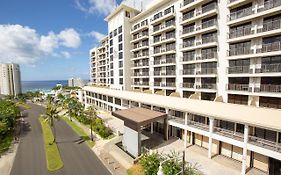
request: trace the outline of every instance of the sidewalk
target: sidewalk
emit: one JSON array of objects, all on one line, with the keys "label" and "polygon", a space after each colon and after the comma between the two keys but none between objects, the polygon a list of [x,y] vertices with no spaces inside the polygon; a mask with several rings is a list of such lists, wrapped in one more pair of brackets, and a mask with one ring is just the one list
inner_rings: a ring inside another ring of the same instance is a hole
[{"label": "sidewalk", "polygon": [[18,142],[13,142],[10,149],[0,157],[0,169],[1,175],[9,175],[12,168],[15,157],[17,150],[18,146]]}]

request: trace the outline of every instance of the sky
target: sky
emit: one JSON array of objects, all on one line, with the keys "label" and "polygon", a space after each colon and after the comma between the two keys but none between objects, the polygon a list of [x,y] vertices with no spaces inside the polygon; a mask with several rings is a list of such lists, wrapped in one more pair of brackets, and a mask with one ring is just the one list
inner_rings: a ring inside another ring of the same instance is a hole
[{"label": "sky", "polygon": [[[64,80],[73,77],[79,77],[85,79],[89,79],[89,50],[98,45],[98,41],[107,33],[107,24],[104,19],[118,4],[123,3],[130,5],[141,2],[138,0],[112,0],[0,0],[0,63],[18,63],[21,67],[21,77],[23,81],[36,80]],[[144,5],[150,1],[143,0]]]}]

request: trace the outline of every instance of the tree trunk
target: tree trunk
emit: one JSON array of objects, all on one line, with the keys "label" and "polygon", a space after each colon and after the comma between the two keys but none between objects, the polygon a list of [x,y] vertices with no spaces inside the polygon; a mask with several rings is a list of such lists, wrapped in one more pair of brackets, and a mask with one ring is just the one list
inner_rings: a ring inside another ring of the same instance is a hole
[{"label": "tree trunk", "polygon": [[92,128],[92,124],[91,122],[90,128],[91,132],[90,130],[91,134],[91,139],[93,142],[93,137]]}]

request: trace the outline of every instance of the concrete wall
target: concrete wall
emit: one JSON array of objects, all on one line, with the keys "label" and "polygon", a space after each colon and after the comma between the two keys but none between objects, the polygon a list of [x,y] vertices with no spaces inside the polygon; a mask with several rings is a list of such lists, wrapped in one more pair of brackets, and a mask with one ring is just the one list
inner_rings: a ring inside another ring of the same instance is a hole
[{"label": "concrete wall", "polygon": [[139,136],[138,132],[128,127],[124,126],[124,132],[123,139],[122,141],[123,145],[128,152],[134,156],[137,157],[139,153],[138,149],[139,145],[138,136]]}]

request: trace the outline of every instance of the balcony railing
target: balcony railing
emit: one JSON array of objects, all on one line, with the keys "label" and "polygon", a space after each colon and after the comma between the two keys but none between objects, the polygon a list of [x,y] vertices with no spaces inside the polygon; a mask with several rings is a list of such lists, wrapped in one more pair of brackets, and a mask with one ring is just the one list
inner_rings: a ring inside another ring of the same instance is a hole
[{"label": "balcony railing", "polygon": [[199,60],[203,60],[217,58],[217,52],[208,52],[206,53],[201,53],[201,57],[198,57],[195,59]]},{"label": "balcony railing", "polygon": [[171,22],[165,23],[156,27],[153,28],[153,32],[156,32],[163,29],[167,28],[171,26],[175,26],[175,21],[173,21]]},{"label": "balcony railing", "polygon": [[165,76],[168,75],[166,76],[172,75],[176,75],[176,74],[175,70],[167,70],[165,71],[154,71],[154,75],[157,76]]},{"label": "balcony railing", "polygon": [[146,33],[143,33],[133,36],[133,40],[135,40],[145,36],[148,36],[148,32],[144,32]]},{"label": "balcony railing", "polygon": [[181,61],[185,61],[183,62],[188,61],[194,61],[195,59],[195,54],[191,55],[187,55],[182,57]]},{"label": "balcony railing", "polygon": [[228,55],[231,56],[242,55],[253,54],[254,52],[254,50],[248,47],[240,47],[238,48],[230,48],[229,52],[228,50]]},{"label": "balcony railing", "polygon": [[176,60],[171,58],[165,58],[167,59],[158,60],[154,60],[154,65],[165,64],[176,63]]},{"label": "balcony railing", "polygon": [[227,87],[228,90],[239,91],[251,91],[251,87],[250,89],[249,84],[228,84]]},{"label": "balcony railing", "polygon": [[230,15],[228,15],[228,20],[230,21],[234,20],[250,15],[254,13],[254,10],[253,12],[252,7],[248,7],[248,8],[243,9],[230,13]]},{"label": "balcony railing", "polygon": [[216,74],[217,72],[217,68],[201,68],[201,70],[196,72],[196,74],[201,75],[212,74]]},{"label": "balcony railing", "polygon": [[167,87],[175,87],[175,83],[173,82],[154,82],[154,86]]},{"label": "balcony railing", "polygon": [[228,4],[232,3],[238,0],[228,0]]},{"label": "balcony railing", "polygon": [[193,18],[195,14],[195,11],[191,11],[193,12],[189,12],[185,14],[182,16],[182,20],[180,21],[185,21],[185,20]]},{"label": "balcony railing", "polygon": [[219,134],[230,138],[234,138],[234,139],[242,141],[244,137],[243,133],[236,132],[232,130],[227,129],[219,127],[214,127],[214,132]]},{"label": "balcony railing", "polygon": [[149,66],[149,62],[148,61],[144,61],[142,62],[134,63],[133,66],[135,67],[148,66]]},{"label": "balcony railing", "polygon": [[217,40],[217,36],[215,35],[211,35],[213,36],[203,37],[202,38],[202,44],[208,44],[206,43],[216,42]]},{"label": "balcony railing", "polygon": [[281,42],[274,42],[272,43],[262,44],[262,48],[261,49],[257,49],[257,53],[264,53],[268,52],[281,51]]},{"label": "balcony railing", "polygon": [[191,26],[189,27],[183,28],[182,34],[185,34],[190,33],[195,31],[195,26]]},{"label": "balcony railing", "polygon": [[200,89],[216,89],[216,84],[214,83],[203,83],[199,86],[197,87]]},{"label": "balcony railing", "polygon": [[274,30],[279,29],[281,28],[281,20],[279,19],[277,20],[266,22],[263,23],[263,28],[259,29],[258,28],[258,33],[270,31]]},{"label": "balcony railing", "polygon": [[209,20],[202,23],[202,29],[203,29],[214,26],[217,24],[217,20],[215,19],[211,19],[213,20]]},{"label": "balcony railing", "polygon": [[182,7],[194,2],[196,0],[183,0],[183,4],[182,2],[181,6]]},{"label": "balcony railing", "polygon": [[280,143],[275,142],[268,140],[264,139],[254,136],[249,136],[249,143],[265,148],[276,151],[281,152],[281,147]]},{"label": "balcony railing", "polygon": [[203,14],[212,10],[216,9],[217,8],[217,4],[215,3],[211,3],[207,5],[201,8],[203,9],[200,11],[202,11],[202,15]]},{"label": "balcony railing", "polygon": [[149,76],[149,72],[145,71],[143,72],[135,72],[134,71],[133,76]]},{"label": "balcony railing", "polygon": [[281,63],[277,63],[279,64],[263,64],[262,63],[261,68],[257,68],[256,71],[256,73],[270,73],[281,72]]},{"label": "balcony railing", "polygon": [[205,130],[209,130],[209,126],[206,124],[194,121],[190,120],[188,120],[187,123],[187,125],[191,125],[190,126]]},{"label": "balcony railing", "polygon": [[184,88],[194,88],[194,83],[188,82],[183,82],[181,87]]},{"label": "balcony railing", "polygon": [[134,85],[147,86],[149,86],[149,82],[134,82]]},{"label": "balcony railing", "polygon": [[191,40],[193,41],[187,41],[183,42],[183,45],[182,43],[181,48],[185,48],[195,46],[195,40]]},{"label": "balcony railing", "polygon": [[251,67],[249,66],[235,66],[231,67],[228,67],[228,74],[238,74],[249,73],[253,73],[253,70],[249,68]]},{"label": "balcony railing", "polygon": [[181,72],[182,75],[194,75],[195,73],[195,69],[183,69]]},{"label": "balcony railing", "polygon": [[265,11],[273,8],[281,6],[281,0],[269,0],[267,1],[263,3],[262,3],[258,5],[262,7],[263,8],[259,8],[258,11],[259,12]]},{"label": "balcony railing", "polygon": [[261,84],[259,90],[261,92],[267,92],[280,93],[281,91],[281,85],[267,84]]},{"label": "balcony railing", "polygon": [[149,56],[149,53],[147,52],[142,52],[144,53],[135,54],[134,53],[133,58],[138,58],[146,56]]},{"label": "balcony railing", "polygon": [[[151,22],[155,21],[169,14],[171,14],[175,12],[173,11],[175,10],[171,9],[167,11],[165,9],[165,11],[161,13],[162,14],[156,17],[151,18]],[[163,14],[164,14],[164,15],[163,16]]]},{"label": "balcony railing", "polygon": [[229,33],[229,37],[230,39],[240,37],[249,35],[254,34],[254,29],[253,31],[251,26],[247,26],[247,27],[240,28],[235,30],[233,30]]}]

